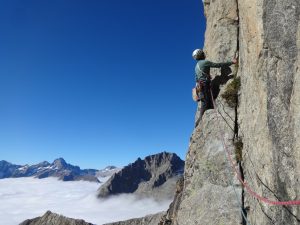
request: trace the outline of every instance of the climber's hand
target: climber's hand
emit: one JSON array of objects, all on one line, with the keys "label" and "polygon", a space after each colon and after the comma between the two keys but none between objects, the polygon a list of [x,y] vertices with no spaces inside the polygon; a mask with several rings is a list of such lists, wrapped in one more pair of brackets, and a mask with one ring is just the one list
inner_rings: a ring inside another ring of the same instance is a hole
[{"label": "climber's hand", "polygon": [[237,59],[235,57],[232,61],[233,64],[237,64]]}]

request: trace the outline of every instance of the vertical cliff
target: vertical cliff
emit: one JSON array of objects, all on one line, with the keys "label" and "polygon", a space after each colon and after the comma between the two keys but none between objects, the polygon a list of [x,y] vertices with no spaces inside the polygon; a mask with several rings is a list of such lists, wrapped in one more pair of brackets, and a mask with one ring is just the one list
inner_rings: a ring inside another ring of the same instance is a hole
[{"label": "vertical cliff", "polygon": [[[223,98],[220,97],[226,88],[232,81],[233,76],[236,74],[236,69],[234,66],[210,71],[213,78],[212,84],[213,92],[219,107],[218,110],[220,114],[218,118],[213,110],[207,110],[199,123],[199,109],[196,115],[196,126],[191,137],[189,149],[186,158],[186,162],[182,192],[178,194],[175,200],[161,224],[191,225],[196,224],[206,224],[220,225],[241,224],[243,220],[241,215],[241,211],[243,207],[242,196],[242,189],[234,175],[233,171],[229,169],[229,165],[225,158],[222,141],[223,137],[226,145],[234,158],[234,143],[237,135],[236,122],[237,118],[236,107],[229,107]],[[239,44],[238,39],[239,32],[238,25],[238,6],[236,0],[220,1],[222,0],[208,1],[204,1],[205,13],[207,20],[207,27],[205,35],[205,51],[208,59],[215,62],[222,62],[232,60],[237,53]],[[240,167],[236,164],[237,169]]]},{"label": "vertical cliff", "polygon": [[[300,199],[300,148],[299,141],[300,119],[300,89],[299,70],[299,28],[300,4],[299,0],[288,0],[284,1],[274,0],[239,0],[240,24],[240,65],[239,70],[242,86],[240,99],[239,118],[244,145],[243,154],[243,166],[246,180],[256,192],[270,199],[282,201]],[[287,224],[291,225],[300,223],[300,208],[296,206],[271,206],[255,199],[245,193],[245,203],[249,208],[248,216],[252,224]]]},{"label": "vertical cliff", "polygon": [[[232,59],[237,52],[239,56],[239,63],[238,67],[225,68],[221,70],[212,70],[214,96],[216,100],[220,117],[216,115],[213,110],[207,110],[201,122],[198,117],[199,112],[196,113],[196,126],[191,137],[189,149],[186,158],[186,164],[183,183],[181,192],[177,194],[167,213],[163,218],[160,224],[186,225],[201,224],[209,225],[228,224],[254,224],[258,225],[279,224],[293,225],[300,224],[300,206],[274,206],[257,199],[241,186],[233,169],[226,159],[222,142],[222,136],[227,147],[235,161],[235,167],[249,187],[259,195],[274,201],[300,200],[300,80],[299,75],[300,56],[299,52],[300,46],[300,0],[288,0],[284,1],[276,0],[204,0],[205,13],[207,20],[207,27],[205,37],[205,51],[209,60],[218,62]],[[232,82],[240,81],[241,86],[235,104],[231,105],[222,97]],[[233,77],[239,78],[233,81]]]}]

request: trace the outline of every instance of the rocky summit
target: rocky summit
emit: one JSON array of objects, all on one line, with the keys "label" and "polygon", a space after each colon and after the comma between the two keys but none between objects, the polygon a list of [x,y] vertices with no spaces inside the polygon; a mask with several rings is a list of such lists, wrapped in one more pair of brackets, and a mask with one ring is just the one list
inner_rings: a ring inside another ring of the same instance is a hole
[{"label": "rocky summit", "polygon": [[84,220],[74,219],[68,218],[61,215],[56,214],[51,212],[52,211],[47,211],[43,216],[32,219],[25,220],[25,221],[19,224],[20,225],[94,225],[91,223],[85,222]]},{"label": "rocky summit", "polygon": [[128,165],[118,172],[113,175],[107,182],[102,185],[98,191],[98,197],[107,197],[113,195],[125,193],[133,193],[141,197],[145,197],[149,196],[153,197],[157,199],[173,198],[176,182],[182,175],[184,167],[184,161],[179,158],[176,154],[172,153],[163,152],[155,155],[148,156],[143,160],[139,158],[133,163]]}]

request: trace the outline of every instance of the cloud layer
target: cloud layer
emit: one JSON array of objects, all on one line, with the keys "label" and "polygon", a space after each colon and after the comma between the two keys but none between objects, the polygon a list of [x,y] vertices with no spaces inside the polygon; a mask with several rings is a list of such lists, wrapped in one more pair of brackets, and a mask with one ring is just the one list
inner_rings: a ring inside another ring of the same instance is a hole
[{"label": "cloud layer", "polygon": [[171,201],[162,202],[158,203],[151,199],[138,200],[132,195],[122,195],[104,200],[96,199],[96,191],[100,185],[96,183],[82,181],[72,182],[63,182],[53,178],[42,179],[42,180],[31,178],[11,178],[0,180],[0,218],[1,224],[10,225],[16,225],[25,220],[40,216],[48,210],[68,217],[80,219],[99,225],[110,222],[134,218],[166,210]]}]

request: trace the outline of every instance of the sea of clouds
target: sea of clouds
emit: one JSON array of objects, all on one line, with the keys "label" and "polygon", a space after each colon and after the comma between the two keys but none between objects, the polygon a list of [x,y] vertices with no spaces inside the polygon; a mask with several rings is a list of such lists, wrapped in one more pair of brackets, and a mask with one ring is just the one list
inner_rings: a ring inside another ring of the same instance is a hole
[{"label": "sea of clouds", "polygon": [[99,225],[110,222],[145,216],[145,215],[163,211],[167,209],[171,201],[157,202],[152,199],[137,200],[133,195],[122,195],[109,198],[105,200],[96,198],[96,192],[101,184],[83,181],[65,182],[60,181],[55,178],[38,179],[32,178],[10,178],[0,180],[0,223],[4,225],[17,225],[27,219],[42,216],[48,210],[72,218],[81,219]]}]

